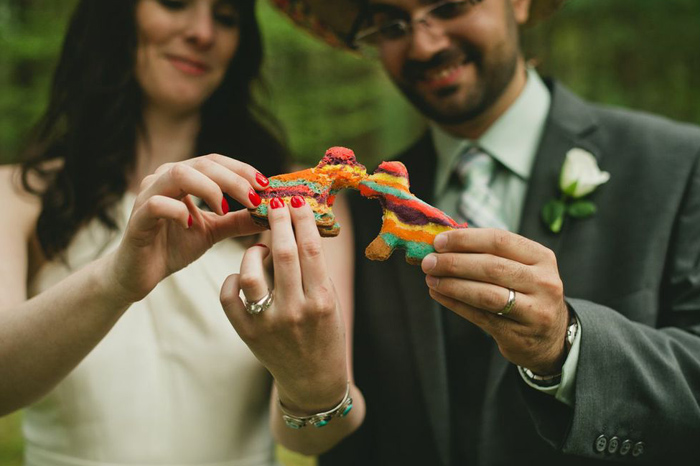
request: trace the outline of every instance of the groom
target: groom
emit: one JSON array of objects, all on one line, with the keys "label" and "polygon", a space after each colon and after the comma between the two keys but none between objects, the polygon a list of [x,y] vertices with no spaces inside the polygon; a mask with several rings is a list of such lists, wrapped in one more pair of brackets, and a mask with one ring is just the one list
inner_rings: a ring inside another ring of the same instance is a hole
[{"label": "groom", "polygon": [[[584,102],[555,81],[546,81],[526,65],[519,44],[519,27],[556,8],[558,0],[298,0],[279,0],[301,21],[329,40],[331,34],[348,40],[347,46],[376,51],[389,77],[430,122],[429,130],[398,158],[409,168],[412,193],[477,228],[449,232],[435,239],[436,253],[425,258],[420,267],[407,266],[399,253],[386,262],[369,262],[357,251],[354,357],[356,384],[364,393],[368,411],[362,428],[320,459],[322,464],[425,465],[596,464],[605,461],[626,461],[644,464],[699,464],[697,440],[700,429],[700,129],[647,115],[602,107]],[[575,185],[558,186],[566,155],[586,161],[601,184],[573,209],[571,195],[565,204],[550,202],[574,191]],[[354,204],[355,241],[368,245],[380,229],[377,208],[359,198]]]}]

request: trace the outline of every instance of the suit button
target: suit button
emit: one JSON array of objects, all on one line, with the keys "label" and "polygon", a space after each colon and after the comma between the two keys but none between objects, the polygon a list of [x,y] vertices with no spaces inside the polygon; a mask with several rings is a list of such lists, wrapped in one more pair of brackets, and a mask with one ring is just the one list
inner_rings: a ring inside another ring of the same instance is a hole
[{"label": "suit button", "polygon": [[620,455],[625,456],[632,450],[633,444],[630,440],[626,440],[621,444],[620,448],[620,452],[619,450]]},{"label": "suit button", "polygon": [[606,449],[607,443],[607,439],[604,435],[600,435],[596,440],[595,445],[595,450],[600,453],[603,453]]},{"label": "suit button", "polygon": [[642,442],[637,442],[634,446],[632,451],[632,455],[633,457],[637,457],[643,454],[644,452],[644,443]]},{"label": "suit button", "polygon": [[619,443],[619,438],[615,436],[614,436],[609,440],[608,444],[608,448],[607,449],[610,454],[615,454],[617,451],[619,447],[620,441]]}]

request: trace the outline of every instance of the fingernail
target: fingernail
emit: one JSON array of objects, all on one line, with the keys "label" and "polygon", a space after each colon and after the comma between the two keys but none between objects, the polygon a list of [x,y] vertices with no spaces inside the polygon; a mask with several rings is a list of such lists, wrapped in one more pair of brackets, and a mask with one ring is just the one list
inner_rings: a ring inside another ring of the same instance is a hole
[{"label": "fingernail", "polygon": [[193,219],[192,215],[189,215],[188,218],[187,223],[189,229],[193,224]]},{"label": "fingernail", "polygon": [[426,281],[427,285],[431,288],[434,288],[438,286],[439,280],[438,278],[430,275],[427,275],[426,277]]},{"label": "fingernail", "polygon": [[447,236],[444,234],[440,234],[435,237],[433,245],[436,250],[442,249],[442,248],[446,247],[447,243]]},{"label": "fingernail", "polygon": [[258,172],[255,177],[257,182],[261,185],[261,186],[266,187],[269,185],[269,181],[267,177]]},{"label": "fingernail", "polygon": [[291,200],[291,204],[293,208],[298,208],[304,205],[305,201],[303,197],[299,196],[293,196]]},{"label": "fingernail", "polygon": [[423,260],[421,266],[422,266],[422,270],[427,273],[428,272],[434,268],[437,262],[437,257],[433,254],[428,254]]},{"label": "fingernail", "polygon": [[249,193],[249,199],[254,206],[256,207],[260,205],[261,201],[261,199],[259,195],[252,189],[251,189]]},{"label": "fingernail", "polygon": [[222,199],[222,210],[224,215],[228,213],[229,211],[229,205],[225,197],[223,198]]},{"label": "fingernail", "polygon": [[268,247],[268,246],[262,243],[258,243],[253,246],[254,247],[262,247],[267,249]]},{"label": "fingernail", "polygon": [[272,209],[276,209],[281,208],[284,206],[284,202],[280,199],[278,198],[275,198],[271,199],[269,204]]}]

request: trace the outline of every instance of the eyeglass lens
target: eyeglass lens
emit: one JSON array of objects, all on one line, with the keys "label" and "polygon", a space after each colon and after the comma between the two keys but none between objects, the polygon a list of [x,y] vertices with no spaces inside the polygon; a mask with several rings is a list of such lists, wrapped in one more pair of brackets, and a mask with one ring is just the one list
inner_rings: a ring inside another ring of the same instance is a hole
[{"label": "eyeglass lens", "polygon": [[368,16],[373,25],[359,31],[354,42],[377,46],[383,42],[401,40],[409,36],[416,22],[430,27],[431,20],[444,21],[450,20],[466,14],[472,6],[484,0],[446,0],[433,5],[416,18],[396,19],[396,12],[389,14],[380,11]]}]

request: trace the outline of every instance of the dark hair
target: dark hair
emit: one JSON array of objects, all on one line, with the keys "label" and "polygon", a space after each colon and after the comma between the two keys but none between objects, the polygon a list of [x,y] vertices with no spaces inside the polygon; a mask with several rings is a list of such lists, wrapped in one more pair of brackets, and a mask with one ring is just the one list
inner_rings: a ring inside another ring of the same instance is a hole
[{"label": "dark hair", "polygon": [[[135,21],[135,0],[81,0],[72,16],[55,73],[47,109],[35,127],[31,142],[22,162],[22,184],[26,190],[41,197],[42,208],[37,225],[37,237],[46,256],[51,258],[62,252],[82,225],[96,217],[111,229],[117,226],[109,211],[127,190],[127,174],[134,166],[137,133],[142,129],[142,92],[134,76],[137,36]],[[279,129],[274,120],[254,101],[253,87],[259,80],[262,57],[261,37],[255,16],[255,0],[235,0],[239,14],[241,33],[237,51],[220,86],[204,104],[201,111],[201,128],[197,143],[197,154],[218,152],[252,164],[266,175],[278,174],[285,168],[286,152],[270,129]],[[36,187],[31,183],[32,175],[37,175],[41,183]]]}]

